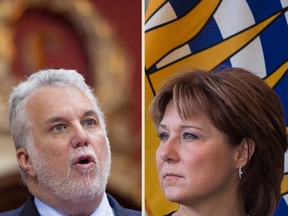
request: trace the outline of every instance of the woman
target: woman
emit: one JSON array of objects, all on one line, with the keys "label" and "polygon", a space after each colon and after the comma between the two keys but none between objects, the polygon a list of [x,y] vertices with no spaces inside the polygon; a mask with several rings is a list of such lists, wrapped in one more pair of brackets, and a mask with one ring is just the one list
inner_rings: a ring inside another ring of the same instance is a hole
[{"label": "woman", "polygon": [[152,103],[152,117],[160,138],[160,144],[156,153],[156,162],[160,183],[166,197],[169,201],[179,203],[180,207],[177,211],[167,214],[174,216],[186,215],[241,216],[247,215],[254,216],[267,216],[273,214],[280,198],[280,186],[283,175],[284,163],[284,154],[287,148],[287,141],[282,107],[278,96],[258,77],[249,72],[239,68],[229,68],[221,71],[198,71],[182,73],[164,85],[157,93]]}]

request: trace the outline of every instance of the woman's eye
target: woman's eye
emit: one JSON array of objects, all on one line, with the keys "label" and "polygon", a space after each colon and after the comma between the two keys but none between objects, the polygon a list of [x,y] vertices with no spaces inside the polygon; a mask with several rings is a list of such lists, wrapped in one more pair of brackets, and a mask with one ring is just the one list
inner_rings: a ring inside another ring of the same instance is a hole
[{"label": "woman's eye", "polygon": [[96,124],[95,120],[89,119],[88,119],[84,121],[84,125],[90,127],[95,125]]},{"label": "woman's eye", "polygon": [[52,132],[62,132],[66,127],[64,125],[60,124],[58,125],[56,125],[52,127]]},{"label": "woman's eye", "polygon": [[186,139],[195,139],[199,138],[195,135],[194,134],[185,132],[184,134],[183,132],[183,138]]},{"label": "woman's eye", "polygon": [[163,140],[167,140],[169,137],[170,136],[166,133],[163,132],[159,134],[159,137],[161,141]]}]

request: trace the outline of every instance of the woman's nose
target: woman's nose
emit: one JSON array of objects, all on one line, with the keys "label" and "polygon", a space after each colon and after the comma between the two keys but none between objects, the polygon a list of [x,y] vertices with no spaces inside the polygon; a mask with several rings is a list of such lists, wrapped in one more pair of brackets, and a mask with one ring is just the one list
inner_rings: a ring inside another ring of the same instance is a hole
[{"label": "woman's nose", "polygon": [[72,137],[70,141],[71,144],[73,148],[81,147],[87,145],[88,145],[88,141],[86,132],[84,128],[83,129],[82,125],[76,125],[72,133]]},{"label": "woman's nose", "polygon": [[161,144],[158,150],[159,150],[159,153],[162,160],[169,163],[175,162],[179,160],[179,144],[177,140],[178,139],[173,139],[169,138],[166,142]]}]

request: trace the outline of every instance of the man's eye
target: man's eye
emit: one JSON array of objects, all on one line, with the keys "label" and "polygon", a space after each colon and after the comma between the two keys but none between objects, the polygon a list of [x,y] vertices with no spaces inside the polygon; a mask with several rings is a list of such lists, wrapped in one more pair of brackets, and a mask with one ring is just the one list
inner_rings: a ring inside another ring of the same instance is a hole
[{"label": "man's eye", "polygon": [[163,141],[168,140],[169,136],[169,134],[163,132],[158,135],[161,141]]},{"label": "man's eye", "polygon": [[195,139],[199,138],[195,135],[194,134],[185,132],[184,134],[183,132],[183,138],[186,139]]},{"label": "man's eye", "polygon": [[62,132],[66,127],[64,125],[60,124],[61,125],[56,125],[52,127],[52,132]]},{"label": "man's eye", "polygon": [[83,125],[86,126],[90,127],[95,125],[96,124],[95,120],[91,119],[88,119],[84,121]]}]

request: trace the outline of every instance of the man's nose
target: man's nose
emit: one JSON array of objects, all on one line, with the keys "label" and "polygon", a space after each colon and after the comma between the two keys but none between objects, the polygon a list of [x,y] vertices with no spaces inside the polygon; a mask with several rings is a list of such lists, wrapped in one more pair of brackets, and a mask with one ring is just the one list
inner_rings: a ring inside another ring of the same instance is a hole
[{"label": "man's nose", "polygon": [[83,146],[88,145],[88,141],[86,132],[84,128],[79,124],[80,125],[76,125],[73,130],[72,135],[70,142],[73,148],[75,148]]},{"label": "man's nose", "polygon": [[159,150],[159,153],[162,160],[169,163],[175,162],[179,160],[179,144],[177,138],[170,138],[164,143],[162,143],[158,150]]}]

